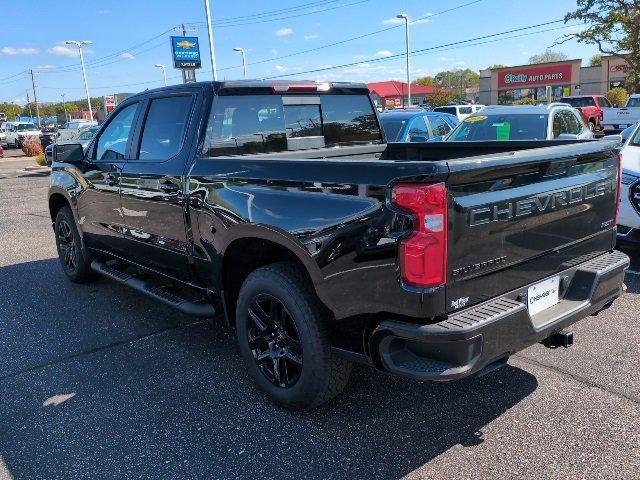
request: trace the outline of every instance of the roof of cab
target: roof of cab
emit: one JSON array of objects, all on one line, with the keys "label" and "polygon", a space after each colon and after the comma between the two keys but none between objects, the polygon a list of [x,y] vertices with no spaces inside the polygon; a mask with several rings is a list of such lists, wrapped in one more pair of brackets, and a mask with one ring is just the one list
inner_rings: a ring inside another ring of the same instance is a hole
[{"label": "roof of cab", "polygon": [[174,91],[187,90],[193,88],[199,88],[203,86],[212,86],[215,92],[219,93],[223,91],[245,93],[241,91],[246,90],[246,92],[255,91],[266,93],[265,90],[269,90],[274,93],[329,93],[339,91],[347,91],[361,93],[369,93],[367,85],[363,83],[353,82],[319,82],[307,80],[233,80],[229,81],[216,81],[196,82],[184,84],[179,84],[146,90],[126,98],[132,98],[143,95],[166,91]]}]

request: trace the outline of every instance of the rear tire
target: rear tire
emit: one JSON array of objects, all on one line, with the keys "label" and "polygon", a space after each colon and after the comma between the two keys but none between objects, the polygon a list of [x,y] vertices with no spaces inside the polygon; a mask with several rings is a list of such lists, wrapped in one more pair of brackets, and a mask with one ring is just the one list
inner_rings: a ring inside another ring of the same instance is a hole
[{"label": "rear tire", "polygon": [[90,267],[90,263],[85,260],[87,256],[77,229],[73,215],[69,207],[62,207],[58,212],[56,216],[54,234],[55,232],[56,245],[61,265],[64,272],[69,279],[76,283],[85,283],[94,280],[97,276]]},{"label": "rear tire", "polygon": [[295,265],[290,263],[277,263],[257,269],[249,275],[242,286],[238,298],[236,314],[237,337],[241,354],[253,379],[272,401],[287,409],[302,410],[314,408],[330,400],[340,393],[346,385],[352,368],[351,362],[338,357],[331,352],[328,329],[326,325],[327,316],[307,279]]}]

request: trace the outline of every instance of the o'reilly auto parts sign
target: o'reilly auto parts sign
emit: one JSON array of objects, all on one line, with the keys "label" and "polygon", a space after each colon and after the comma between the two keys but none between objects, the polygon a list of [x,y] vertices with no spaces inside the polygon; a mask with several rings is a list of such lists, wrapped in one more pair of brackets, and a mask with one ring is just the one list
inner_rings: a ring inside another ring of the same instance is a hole
[{"label": "o'reilly auto parts sign", "polygon": [[538,67],[528,67],[503,69],[498,72],[498,85],[500,89],[511,88],[519,88],[533,86],[541,86],[557,84],[567,84],[571,83],[572,69],[572,64],[563,64],[559,65]]}]

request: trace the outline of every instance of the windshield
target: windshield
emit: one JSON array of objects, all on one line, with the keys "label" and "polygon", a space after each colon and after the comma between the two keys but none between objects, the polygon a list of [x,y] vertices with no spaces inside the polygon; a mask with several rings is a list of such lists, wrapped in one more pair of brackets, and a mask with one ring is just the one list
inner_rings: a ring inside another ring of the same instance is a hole
[{"label": "windshield", "polygon": [[95,135],[97,131],[98,130],[90,129],[86,129],[81,132],[76,138],[78,140],[91,140]]},{"label": "windshield", "polygon": [[407,119],[393,118],[385,118],[385,116],[381,114],[380,120],[388,142],[400,141],[406,125],[408,121]]},{"label": "windshield", "polygon": [[456,108],[454,107],[437,107],[433,109],[434,112],[438,112],[450,114],[456,116],[457,114]]},{"label": "windshield", "polygon": [[595,100],[591,97],[562,97],[560,102],[569,104],[574,107],[582,107],[595,106]]},{"label": "windshield", "polygon": [[36,128],[34,124],[32,123],[25,123],[21,124],[17,124],[16,126],[16,130],[19,131],[23,131],[36,130]]},{"label": "windshield", "polygon": [[547,126],[548,116],[544,114],[497,114],[487,115],[475,114],[465,119],[446,137],[445,141],[497,141],[520,140],[545,140],[547,136]]},{"label": "windshield", "polygon": [[640,107],[640,97],[632,97],[634,98],[629,98],[628,103],[627,101],[626,107]]},{"label": "windshield", "polygon": [[640,127],[636,126],[637,127],[635,132],[629,143],[629,145],[634,146],[640,146]]}]

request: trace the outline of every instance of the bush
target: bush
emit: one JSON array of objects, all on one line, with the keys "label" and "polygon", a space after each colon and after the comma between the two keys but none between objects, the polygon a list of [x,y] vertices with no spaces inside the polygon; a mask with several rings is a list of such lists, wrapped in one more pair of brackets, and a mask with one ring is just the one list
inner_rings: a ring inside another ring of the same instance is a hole
[{"label": "bush", "polygon": [[606,93],[607,99],[613,104],[623,108],[626,104],[629,97],[627,90],[621,87],[615,87],[611,89]]},{"label": "bush", "polygon": [[45,166],[47,165],[45,155],[43,154],[38,154],[35,159],[37,164],[41,166]]},{"label": "bush", "polygon": [[22,146],[22,150],[26,156],[37,156],[44,153],[43,152],[42,146],[38,137],[31,136],[33,137],[27,137],[23,142]]},{"label": "bush", "polygon": [[523,98],[516,100],[515,100],[511,103],[514,105],[535,105],[537,104],[535,99],[526,97],[528,98]]}]

